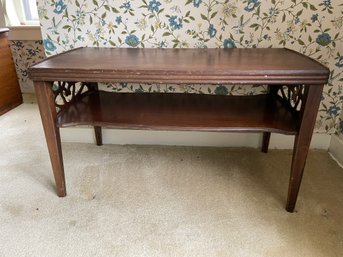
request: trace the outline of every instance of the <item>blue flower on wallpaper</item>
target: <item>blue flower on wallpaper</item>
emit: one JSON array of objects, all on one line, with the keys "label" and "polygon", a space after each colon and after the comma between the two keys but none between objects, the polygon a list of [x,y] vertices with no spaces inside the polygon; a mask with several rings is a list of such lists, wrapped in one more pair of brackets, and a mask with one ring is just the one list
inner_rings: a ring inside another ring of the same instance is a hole
[{"label": "blue flower on wallpaper", "polygon": [[273,8],[269,8],[269,12],[268,12],[270,17],[271,17],[277,14],[276,9],[275,7],[271,7]]},{"label": "blue flower on wallpaper", "polygon": [[319,37],[316,38],[316,42],[320,45],[322,46],[326,46],[331,43],[331,36],[327,33],[323,33],[317,36]]},{"label": "blue flower on wallpaper", "polygon": [[20,69],[20,72],[23,77],[27,77],[28,75],[28,70],[26,69]]},{"label": "blue flower on wallpaper", "polygon": [[172,30],[181,29],[183,27],[182,23],[182,19],[177,17],[177,16],[174,15],[170,17],[169,20],[169,25],[171,29]]},{"label": "blue flower on wallpaper", "polygon": [[149,2],[148,6],[148,10],[150,10],[152,12],[158,12],[159,10],[159,6],[161,6],[161,3],[159,1],[153,0]]},{"label": "blue flower on wallpaper", "polygon": [[260,5],[260,2],[257,0],[249,0],[245,8],[244,9],[245,11],[250,12],[254,10],[254,9]]},{"label": "blue flower on wallpaper", "polygon": [[339,128],[338,129],[340,133],[343,133],[343,120],[341,120],[339,124]]},{"label": "blue flower on wallpaper", "polygon": [[121,16],[117,16],[115,20],[115,23],[116,21],[117,25],[121,25],[119,24],[122,23],[122,17]]},{"label": "blue flower on wallpaper", "polygon": [[208,33],[211,38],[215,37],[215,36],[217,32],[216,28],[215,30],[213,23],[212,25],[211,23],[208,29]]},{"label": "blue flower on wallpaper", "polygon": [[49,39],[44,39],[43,41],[44,47],[46,50],[52,52],[50,51],[55,51],[57,49],[53,42]]},{"label": "blue flower on wallpaper", "polygon": [[133,47],[139,46],[137,45],[140,43],[139,38],[135,35],[128,35],[125,40],[125,43],[130,46]]},{"label": "blue flower on wallpaper", "polygon": [[127,10],[127,11],[131,9],[131,5],[130,1],[128,1],[124,3],[119,7],[122,8],[123,8]]},{"label": "blue flower on wallpaper", "polygon": [[79,41],[85,41],[85,38],[80,35],[78,35],[77,38]]},{"label": "blue flower on wallpaper", "polygon": [[233,40],[231,39],[225,39],[223,43],[223,47],[226,48],[236,48],[236,46]]},{"label": "blue flower on wallpaper", "polygon": [[159,42],[158,45],[159,48],[166,48],[168,45],[166,41],[167,40],[163,40]]},{"label": "blue flower on wallpaper", "polygon": [[28,48],[27,51],[28,51],[28,55],[34,57],[32,56],[36,56],[37,52],[37,51],[31,48]]},{"label": "blue flower on wallpaper", "polygon": [[202,0],[193,0],[193,6],[197,8],[199,7],[202,2]]},{"label": "blue flower on wallpaper", "polygon": [[338,60],[335,64],[337,67],[342,68],[343,66],[343,56],[340,56]]},{"label": "blue flower on wallpaper", "polygon": [[14,41],[15,46],[18,48],[23,48],[23,41]]},{"label": "blue flower on wallpaper", "polygon": [[318,14],[314,14],[311,16],[311,20],[313,23],[317,21],[318,19]]},{"label": "blue flower on wallpaper", "polygon": [[327,109],[327,113],[331,116],[336,116],[340,110],[340,107],[336,106],[330,106],[328,110]]},{"label": "blue flower on wallpaper", "polygon": [[216,95],[228,95],[229,92],[227,87],[226,87],[222,85],[218,86],[217,86],[214,92]]},{"label": "blue flower on wallpaper", "polygon": [[329,7],[331,6],[331,0],[324,0],[323,2],[324,6],[328,8]]},{"label": "blue flower on wallpaper", "polygon": [[61,14],[63,11],[64,10],[66,9],[67,5],[64,4],[63,0],[58,0],[60,1],[55,2],[55,5],[54,3],[55,9],[52,11],[57,14]]},{"label": "blue flower on wallpaper", "polygon": [[296,24],[300,23],[300,19],[298,15],[294,20],[295,25]]},{"label": "blue flower on wallpaper", "polygon": [[266,33],[263,37],[263,39],[270,41],[271,40],[271,36],[270,36],[267,34]]}]

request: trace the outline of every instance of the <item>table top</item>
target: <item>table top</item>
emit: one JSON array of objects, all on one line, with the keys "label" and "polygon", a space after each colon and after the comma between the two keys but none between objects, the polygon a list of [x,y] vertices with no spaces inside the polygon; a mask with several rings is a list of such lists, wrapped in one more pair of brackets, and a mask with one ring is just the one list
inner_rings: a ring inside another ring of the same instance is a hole
[{"label": "table top", "polygon": [[326,84],[330,71],[323,65],[312,59],[294,51],[283,48],[247,48],[221,49],[217,48],[199,49],[172,49],[150,48],[78,48],[73,50],[48,58],[30,68],[29,73],[30,78],[36,81],[52,81],[59,80],[93,82],[127,82],[150,83],[208,83],[212,84],[227,83],[254,84]]}]

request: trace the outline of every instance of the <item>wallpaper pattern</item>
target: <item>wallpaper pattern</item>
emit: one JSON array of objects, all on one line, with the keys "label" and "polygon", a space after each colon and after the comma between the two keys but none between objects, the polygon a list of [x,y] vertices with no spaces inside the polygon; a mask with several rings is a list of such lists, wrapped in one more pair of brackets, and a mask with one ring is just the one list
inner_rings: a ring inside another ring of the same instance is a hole
[{"label": "wallpaper pattern", "polygon": [[29,40],[29,41],[16,40],[14,41],[10,41],[10,45],[14,62],[15,63],[16,71],[22,93],[33,93],[34,91],[33,87],[33,83],[28,77],[28,68],[33,64],[45,58],[45,54],[42,40],[33,41]]},{"label": "wallpaper pattern", "polygon": [[[318,60],[330,68],[331,72],[329,84],[325,87],[316,126],[316,132],[332,133],[338,130],[342,124],[339,120],[343,99],[343,5],[341,1],[321,0],[274,0],[268,1],[250,0],[110,0],[37,0],[42,30],[44,48],[47,55],[51,55],[65,51],[72,48],[83,46],[108,47],[178,47],[186,48],[219,47],[227,48],[240,47],[244,48],[257,47],[285,47],[290,48]],[[220,85],[216,86],[192,85],[146,85],[121,83],[105,85],[109,90],[120,91],[149,91],[206,93],[215,94],[250,94],[263,92],[264,88]]]},{"label": "wallpaper pattern", "polygon": [[338,128],[337,132],[342,140],[343,140],[343,110],[341,113],[341,116],[339,120]]}]

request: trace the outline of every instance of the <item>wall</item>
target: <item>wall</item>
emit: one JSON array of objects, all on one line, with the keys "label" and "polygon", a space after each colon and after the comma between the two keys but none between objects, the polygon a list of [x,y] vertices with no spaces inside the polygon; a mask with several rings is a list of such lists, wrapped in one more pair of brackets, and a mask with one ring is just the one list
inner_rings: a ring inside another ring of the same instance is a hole
[{"label": "wall", "polygon": [[11,40],[10,45],[14,61],[19,82],[22,93],[34,93],[33,82],[28,78],[28,74],[27,69],[33,64],[45,58],[45,54],[43,45],[42,40]]},{"label": "wall", "polygon": [[[301,0],[291,0],[287,1],[273,0],[263,2],[259,0],[183,0],[125,0],[117,1],[95,0],[37,0],[38,5],[44,45],[47,56],[81,46],[118,47],[225,47],[288,47],[320,61],[331,69],[330,83],[325,87],[316,125],[316,131],[323,133],[332,133],[336,131],[339,125],[339,116],[342,108],[343,54],[343,5],[340,1],[320,0],[309,1]],[[194,85],[179,86],[175,85],[135,85],[123,83],[114,85],[107,85],[108,89],[116,91],[185,91],[199,93],[224,94],[242,94],[259,93],[264,89],[253,87],[248,89],[238,86],[231,87],[220,85],[215,87]]]},{"label": "wall", "polygon": [[338,130],[339,137],[343,140],[343,112],[341,112],[341,116],[339,121]]},{"label": "wall", "polygon": [[[32,40],[41,38],[40,32],[39,28],[29,26],[25,26],[15,27],[10,27],[9,38],[10,45],[18,79],[22,93],[34,93],[33,85],[32,81],[28,77],[27,69],[34,63],[44,58],[45,54],[43,45],[42,40]],[[5,16],[5,0],[0,0],[0,27],[7,27]]]},{"label": "wall", "polygon": [[3,0],[0,0],[0,27],[5,27],[6,23],[5,16],[4,7],[2,1]]}]

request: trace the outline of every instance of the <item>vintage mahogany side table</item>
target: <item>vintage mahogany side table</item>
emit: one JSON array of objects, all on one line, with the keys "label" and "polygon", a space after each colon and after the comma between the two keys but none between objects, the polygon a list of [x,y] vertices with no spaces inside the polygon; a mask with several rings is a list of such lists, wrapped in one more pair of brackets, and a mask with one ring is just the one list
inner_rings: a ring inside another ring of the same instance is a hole
[{"label": "vintage mahogany side table", "polygon": [[[59,128],[80,125],[89,125],[94,126],[97,144],[102,145],[101,127],[162,130],[263,132],[262,152],[267,152],[271,132],[295,136],[286,210],[290,212],[294,211],[295,206],[324,85],[328,81],[329,70],[314,60],[291,50],[270,48],[264,49],[153,49],[103,48],[78,48],[46,59],[30,68],[29,75],[34,82],[38,102],[55,179],[58,197],[66,196],[66,190]],[[98,89],[98,82],[176,83],[263,85],[268,85],[268,94],[242,96],[232,96],[174,93],[122,93],[106,92]]]}]

